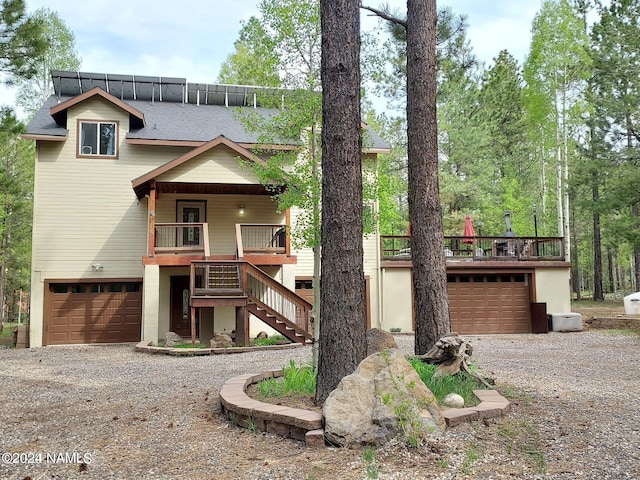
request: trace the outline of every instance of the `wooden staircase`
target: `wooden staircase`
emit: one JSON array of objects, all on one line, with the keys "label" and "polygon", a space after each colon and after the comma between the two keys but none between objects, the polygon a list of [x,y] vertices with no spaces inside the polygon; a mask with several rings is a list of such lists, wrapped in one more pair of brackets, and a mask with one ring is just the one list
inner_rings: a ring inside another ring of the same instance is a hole
[{"label": "wooden staircase", "polygon": [[264,308],[264,304],[262,307],[252,301],[250,296],[250,300],[248,304],[248,309],[250,313],[261,320],[272,328],[277,331],[290,340],[295,343],[306,343],[311,337],[309,333],[304,331],[294,323],[293,323],[270,308]]},{"label": "wooden staircase", "polygon": [[308,301],[278,282],[254,265],[245,261],[193,261],[192,265],[191,280],[191,291],[192,305],[203,306],[213,306],[226,304],[245,305],[249,313],[253,315],[293,342],[305,343],[312,338],[312,324],[311,320],[312,306]]}]

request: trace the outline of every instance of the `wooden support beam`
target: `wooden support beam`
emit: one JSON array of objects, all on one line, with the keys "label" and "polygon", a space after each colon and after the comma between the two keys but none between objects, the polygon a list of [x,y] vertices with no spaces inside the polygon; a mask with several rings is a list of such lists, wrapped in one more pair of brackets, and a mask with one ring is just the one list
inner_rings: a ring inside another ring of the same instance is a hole
[{"label": "wooden support beam", "polygon": [[290,208],[287,208],[285,212],[286,234],[286,244],[285,253],[287,256],[291,256],[291,240],[290,236],[291,222],[291,213]]},{"label": "wooden support beam", "polygon": [[148,236],[149,240],[148,251],[148,256],[152,258],[155,256],[155,224],[156,212],[155,214],[156,206],[156,186],[155,181],[152,181],[150,188],[148,206],[148,214],[149,218],[148,225]]},{"label": "wooden support beam", "polygon": [[196,343],[196,308],[193,306],[190,307],[191,315],[191,341],[193,346],[195,347]]},{"label": "wooden support beam", "polygon": [[249,346],[250,343],[249,338],[249,313],[247,307],[236,307],[236,317],[235,340],[236,346]]}]

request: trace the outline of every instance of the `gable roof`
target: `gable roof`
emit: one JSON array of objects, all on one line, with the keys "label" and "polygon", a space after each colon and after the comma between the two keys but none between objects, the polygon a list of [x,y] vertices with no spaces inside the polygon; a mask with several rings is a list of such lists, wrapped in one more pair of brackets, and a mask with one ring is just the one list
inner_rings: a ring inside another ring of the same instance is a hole
[{"label": "gable roof", "polygon": [[232,141],[224,136],[220,135],[214,139],[150,171],[143,175],[138,177],[132,181],[132,186],[137,197],[139,199],[148,194],[151,186],[151,182],[159,176],[188,161],[220,145],[224,145],[247,159],[257,163],[263,163],[265,162],[247,149]]},{"label": "gable roof", "polygon": [[134,122],[138,128],[144,127],[145,123],[144,114],[123,101],[105,91],[99,87],[95,87],[77,96],[72,97],[65,101],[58,104],[50,109],[50,114],[56,121],[58,123],[57,119],[63,117],[63,115],[66,121],[66,110],[71,107],[80,103],[90,98],[97,96],[101,97],[118,107],[128,112],[138,122]]}]

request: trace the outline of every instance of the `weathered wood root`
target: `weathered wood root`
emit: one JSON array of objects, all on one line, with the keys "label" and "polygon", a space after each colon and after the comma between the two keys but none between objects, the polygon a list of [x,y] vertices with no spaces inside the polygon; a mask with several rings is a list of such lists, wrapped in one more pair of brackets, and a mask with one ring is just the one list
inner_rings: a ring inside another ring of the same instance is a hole
[{"label": "weathered wood root", "polygon": [[415,357],[422,361],[438,366],[434,375],[438,377],[448,375],[453,375],[462,370],[470,375],[489,388],[494,388],[486,378],[477,372],[473,372],[468,365],[468,359],[471,357],[473,350],[471,343],[463,339],[457,333],[453,332],[442,336],[431,349],[426,354]]}]

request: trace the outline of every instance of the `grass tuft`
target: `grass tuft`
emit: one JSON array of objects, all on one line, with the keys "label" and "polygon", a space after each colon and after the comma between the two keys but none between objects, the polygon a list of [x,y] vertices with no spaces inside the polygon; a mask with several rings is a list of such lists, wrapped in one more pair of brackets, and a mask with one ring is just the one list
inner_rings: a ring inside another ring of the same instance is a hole
[{"label": "grass tuft", "polygon": [[254,346],[262,346],[275,345],[280,344],[284,342],[290,342],[283,335],[279,334],[275,334],[271,337],[262,339],[254,339]]},{"label": "grass tuft", "polygon": [[472,390],[484,389],[488,388],[465,372],[462,371],[454,375],[447,375],[438,377],[434,376],[437,366],[426,363],[418,359],[410,359],[410,362],[422,380],[432,392],[435,396],[440,404],[442,404],[445,396],[450,393],[456,393],[460,395],[464,398],[466,406],[478,405],[478,400]]},{"label": "grass tuft", "polygon": [[310,365],[296,366],[294,361],[291,359],[289,366],[283,369],[283,376],[278,378],[268,378],[261,381],[257,384],[259,393],[262,398],[274,396],[276,397],[290,394],[309,395],[315,395],[316,387],[316,372]]}]

